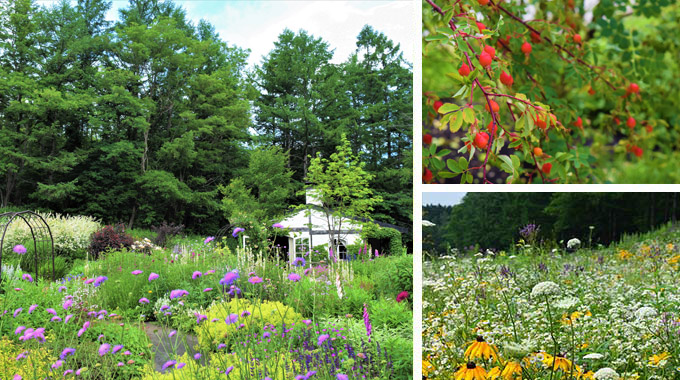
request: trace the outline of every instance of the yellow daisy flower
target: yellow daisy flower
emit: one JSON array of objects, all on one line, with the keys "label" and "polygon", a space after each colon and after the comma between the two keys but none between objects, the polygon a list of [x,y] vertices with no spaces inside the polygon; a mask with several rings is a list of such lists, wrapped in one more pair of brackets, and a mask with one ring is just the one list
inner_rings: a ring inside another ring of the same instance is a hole
[{"label": "yellow daisy flower", "polygon": [[498,360],[497,351],[495,345],[491,345],[486,342],[482,336],[477,336],[476,340],[466,349],[464,355],[467,360],[471,360],[477,358],[487,359],[492,358]]},{"label": "yellow daisy flower", "polygon": [[486,380],[487,374],[485,370],[481,367],[476,366],[475,362],[468,362],[467,365],[463,366],[456,372],[454,376],[454,380]]},{"label": "yellow daisy flower", "polygon": [[[652,366],[662,366],[666,364],[666,360],[672,356],[667,352],[662,352],[664,353],[652,355],[649,359],[649,365]],[[663,365],[659,363],[664,362]]]},{"label": "yellow daisy flower", "polygon": [[554,371],[561,370],[565,373],[570,373],[571,371],[572,362],[561,355],[552,356],[549,354],[545,353],[545,358],[543,361],[543,363]]}]

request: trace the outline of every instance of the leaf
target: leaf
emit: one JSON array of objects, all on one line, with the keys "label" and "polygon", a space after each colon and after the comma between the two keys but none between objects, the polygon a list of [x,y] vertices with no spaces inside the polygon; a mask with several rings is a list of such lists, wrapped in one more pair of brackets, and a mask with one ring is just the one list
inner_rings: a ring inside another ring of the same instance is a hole
[{"label": "leaf", "polygon": [[438,113],[442,114],[446,114],[451,112],[456,111],[461,108],[458,105],[450,103],[445,103],[439,108]]},{"label": "leaf", "polygon": [[464,97],[467,91],[467,85],[463,85],[453,96],[453,98],[455,98]]},{"label": "leaf", "polygon": [[443,157],[451,153],[451,150],[447,149],[443,149],[436,153],[437,158],[438,157]]},{"label": "leaf", "polygon": [[504,162],[509,167],[512,169],[513,167],[513,163],[510,157],[506,155],[499,155],[498,158]]},{"label": "leaf", "polygon": [[511,157],[512,163],[514,168],[519,168],[521,164],[519,157],[515,155],[512,155]]},{"label": "leaf", "polygon": [[447,162],[447,166],[452,172],[459,173],[463,171],[463,170],[460,169],[460,167],[457,162],[453,159],[448,159]]},{"label": "leaf", "polygon": [[473,182],[473,177],[471,173],[467,173],[466,177],[467,183],[468,181],[471,185]]},{"label": "leaf", "polygon": [[441,171],[437,173],[438,176],[442,178],[453,178],[457,176],[458,176],[458,174],[445,171]]},{"label": "leaf", "polygon": [[463,118],[465,122],[469,123],[473,123],[475,119],[475,114],[473,109],[471,108],[466,108],[463,112]]},{"label": "leaf", "polygon": [[452,119],[450,123],[450,131],[453,133],[457,132],[461,127],[463,122],[463,116],[459,113],[452,116]]},{"label": "leaf", "polygon": [[458,164],[461,169],[463,170],[467,170],[468,166],[469,166],[469,162],[468,161],[465,157],[461,157],[459,160]]}]

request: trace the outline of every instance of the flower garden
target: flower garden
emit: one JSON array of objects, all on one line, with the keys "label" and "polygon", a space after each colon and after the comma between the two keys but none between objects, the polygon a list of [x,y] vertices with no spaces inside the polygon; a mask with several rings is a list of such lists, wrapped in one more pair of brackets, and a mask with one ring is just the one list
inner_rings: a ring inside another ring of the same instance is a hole
[{"label": "flower garden", "polygon": [[645,235],[627,236],[609,247],[578,248],[580,241],[570,239],[568,247],[519,245],[516,252],[487,252],[474,255],[450,255],[425,263],[423,278],[423,374],[426,379],[599,379],[680,379],[680,290],[678,286],[680,255],[680,231],[677,227],[667,226]]},{"label": "flower garden", "polygon": [[[412,257],[404,252],[377,256],[367,247],[361,247],[354,261],[328,259],[324,252],[312,252],[291,262],[279,260],[273,249],[254,250],[236,247],[237,236],[244,230],[235,229],[225,238],[173,236],[162,247],[151,243],[154,233],[142,230],[124,231],[102,228],[97,221],[82,217],[54,216],[48,220],[55,240],[55,271],[59,279],[54,282],[29,270],[32,242],[26,241],[18,226],[7,234],[2,255],[0,299],[0,379],[54,379],[58,378],[113,379],[398,379],[412,378]],[[97,241],[132,241],[123,248],[109,248],[98,254],[92,254],[93,238]],[[279,226],[270,226],[273,234]],[[108,230],[105,240],[100,234]]]}]

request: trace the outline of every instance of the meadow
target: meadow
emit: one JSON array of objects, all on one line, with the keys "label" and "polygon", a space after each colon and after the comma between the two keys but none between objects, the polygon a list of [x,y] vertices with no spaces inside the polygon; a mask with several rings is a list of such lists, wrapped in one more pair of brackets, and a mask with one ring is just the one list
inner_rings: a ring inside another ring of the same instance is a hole
[{"label": "meadow", "polygon": [[424,264],[423,287],[423,374],[426,379],[551,379],[680,379],[680,290],[678,286],[680,254],[680,231],[676,226],[668,225],[644,235],[629,235],[607,247],[590,247],[587,238],[579,245],[574,242],[530,244],[521,241],[511,252],[449,252]]},{"label": "meadow", "polygon": [[[39,276],[27,269],[32,245],[19,231],[8,234],[2,254],[2,272],[0,286],[0,379],[84,378],[89,379],[334,379],[400,379],[412,377],[412,257],[404,252],[378,256],[367,247],[353,247],[359,252],[353,261],[331,260],[322,252],[312,251],[292,262],[279,259],[273,247],[254,250],[249,247],[237,247],[238,230],[222,238],[178,235],[168,237],[163,245],[155,245],[153,231],[105,228],[106,240],[101,237],[102,226],[89,218],[61,217],[61,221],[49,220],[54,225],[57,281]],[[95,241],[132,242],[123,248],[92,251],[93,237]],[[66,239],[69,233],[86,239]],[[159,352],[168,354],[159,364]],[[269,232],[276,234],[277,226],[269,226]],[[57,246],[56,241],[69,241]]]}]

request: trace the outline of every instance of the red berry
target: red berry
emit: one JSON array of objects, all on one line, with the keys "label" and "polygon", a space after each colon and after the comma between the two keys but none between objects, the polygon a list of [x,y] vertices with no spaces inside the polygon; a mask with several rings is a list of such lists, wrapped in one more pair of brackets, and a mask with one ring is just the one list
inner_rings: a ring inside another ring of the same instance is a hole
[{"label": "red berry", "polygon": [[496,135],[497,126],[495,125],[494,124],[493,120],[487,125],[487,129],[491,134],[491,135],[495,137]]},{"label": "red berry", "polygon": [[575,126],[582,129],[583,124],[582,121],[581,117],[579,116],[575,122],[573,123],[574,125]]},{"label": "red berry", "polygon": [[432,181],[433,177],[433,175],[432,171],[427,168],[424,168],[423,177],[422,175],[423,182],[424,182],[428,183]]},{"label": "red berry", "polygon": [[482,52],[479,57],[479,61],[480,63],[483,67],[487,67],[491,65],[492,61],[492,57],[487,53],[486,52]]},{"label": "red berry", "polygon": [[633,129],[636,125],[636,121],[633,117],[629,117],[629,119],[627,121],[627,126],[631,129]]},{"label": "red berry", "polygon": [[596,93],[594,89],[591,86],[588,91],[588,94],[592,96],[593,95]]},{"label": "red berry", "polygon": [[620,121],[618,117],[614,117],[613,120],[616,124],[617,126],[620,125]]},{"label": "red berry", "polygon": [[465,77],[469,75],[470,71],[470,69],[468,65],[464,63],[461,66],[458,71],[461,76]]},{"label": "red berry", "polygon": [[631,149],[631,150],[637,157],[641,157],[643,155],[643,151],[640,147],[636,146],[633,146]]},{"label": "red berry", "polygon": [[435,100],[433,107],[436,113],[437,112],[438,112],[440,107],[443,105],[443,102],[438,100],[436,102]]},{"label": "red berry", "polygon": [[493,58],[495,57],[496,51],[492,46],[488,45],[486,46],[485,46],[483,50]]},{"label": "red berry", "polygon": [[479,22],[476,22],[476,24],[478,28],[480,33],[482,33],[482,30],[486,29],[486,27],[483,23]]},{"label": "red berry", "polygon": [[476,148],[481,149],[486,149],[488,144],[489,138],[489,137],[488,133],[484,132],[480,132],[475,135],[475,136],[473,144]]},{"label": "red berry", "polygon": [[579,34],[575,34],[573,37],[573,41],[578,44],[580,44],[582,40],[580,35]]},{"label": "red berry", "polygon": [[484,6],[486,6],[489,2],[489,0],[478,0],[479,5]]},{"label": "red berry", "polygon": [[636,83],[632,83],[629,85],[628,92],[631,93],[639,93],[639,87]]},{"label": "red berry", "polygon": [[526,42],[525,41],[521,47],[521,51],[527,55],[531,53],[532,49],[532,45],[530,43]]},{"label": "red berry", "polygon": [[531,40],[535,43],[537,44],[541,42],[541,38],[540,35],[534,32],[531,32]]},{"label": "red berry", "polygon": [[540,129],[544,130],[547,128],[547,124],[545,120],[543,120],[539,117],[537,116],[535,123]]},{"label": "red berry", "polygon": [[489,106],[489,102],[491,105],[491,109],[492,109],[494,113],[498,113],[500,109],[498,104],[495,101],[491,100],[485,105],[486,110],[489,112],[490,112]]},{"label": "red berry", "polygon": [[552,168],[552,164],[550,163],[544,163],[542,166],[541,171],[548,175],[549,175]]},{"label": "red berry", "polygon": [[543,155],[543,152],[541,148],[539,147],[535,147],[533,150],[534,155],[540,157]]},{"label": "red berry", "polygon": [[424,134],[423,137],[423,143],[426,145],[430,145],[432,142],[432,135],[430,134]]},{"label": "red berry", "polygon": [[648,133],[652,133],[653,132],[653,128],[652,125],[648,125],[647,124],[646,129]]},{"label": "red berry", "polygon": [[514,81],[511,75],[503,71],[500,76],[500,82],[508,86],[512,86],[512,85]]}]

